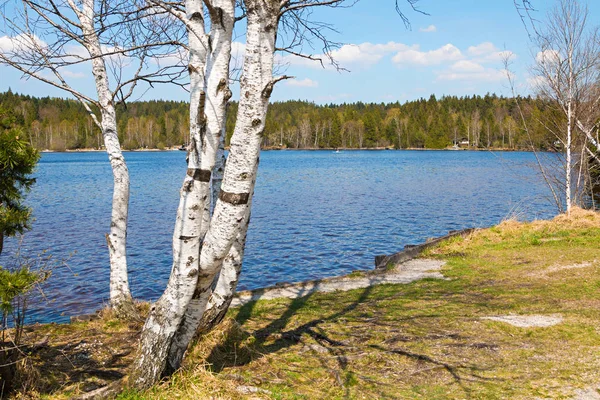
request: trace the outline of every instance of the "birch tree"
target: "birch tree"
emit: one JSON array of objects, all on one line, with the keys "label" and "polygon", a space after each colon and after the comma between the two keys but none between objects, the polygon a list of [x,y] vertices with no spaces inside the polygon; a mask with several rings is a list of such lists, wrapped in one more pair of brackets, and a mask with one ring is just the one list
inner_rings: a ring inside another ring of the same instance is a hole
[{"label": "birch tree", "polygon": [[[596,162],[600,161],[598,154],[598,119],[600,115],[600,38],[598,26],[590,26],[587,7],[576,0],[560,0],[548,15],[544,25],[540,27],[528,13],[526,21],[531,25],[530,33],[537,50],[536,61],[533,68],[534,78],[534,88],[538,95],[555,105],[561,116],[558,120],[540,121],[546,129],[552,131],[564,150],[564,158],[562,179],[557,181],[563,188],[565,209],[568,214],[574,204],[581,204],[583,192],[590,187],[586,165],[589,157]],[[521,10],[529,11],[533,8],[529,1],[519,5]]]},{"label": "birch tree", "polygon": [[[5,14],[3,45],[0,54],[0,63],[13,67],[29,78],[33,78],[66,92],[81,102],[96,125],[101,131],[113,174],[113,193],[110,231],[106,236],[110,262],[110,304],[119,314],[132,315],[136,313],[128,284],[126,246],[130,177],[118,138],[115,104],[129,99],[140,82],[150,84],[177,81],[181,71],[171,66],[148,69],[150,58],[159,57],[165,46],[179,44],[176,33],[169,28],[169,21],[161,22],[159,13],[144,5],[120,2],[88,0],[77,2],[73,0],[22,0],[17,2],[11,15]],[[95,85],[95,96],[87,94],[73,85],[73,68],[80,65],[89,66]],[[153,20],[155,30],[143,21]]]},{"label": "birch tree", "polygon": [[[306,38],[310,36],[324,43],[323,57],[329,59],[331,47],[323,33],[330,27],[323,24],[312,24],[305,20],[304,10],[316,6],[341,6],[344,0],[327,1],[245,0],[240,5],[241,15],[236,18],[233,0],[186,0],[184,15],[175,8],[170,9],[187,27],[189,40],[190,102],[191,141],[188,158],[188,168],[181,191],[173,242],[173,265],[167,288],[159,300],[152,306],[141,335],[140,346],[128,383],[139,389],[147,388],[180,366],[183,356],[198,329],[206,330],[221,319],[229,305],[239,277],[259,160],[260,148],[270,96],[276,83],[289,77],[273,77],[274,55],[277,50],[320,61],[321,57],[294,51],[296,47],[306,44]],[[246,20],[246,38],[244,60],[240,82],[240,98],[235,129],[230,142],[229,156],[220,177],[221,164],[213,176],[217,160],[222,163],[222,145],[226,106],[229,96],[229,61],[231,54],[231,31],[238,17]],[[278,48],[278,34],[281,27],[290,31],[292,41]],[[209,183],[211,176],[215,203],[211,217]]]}]

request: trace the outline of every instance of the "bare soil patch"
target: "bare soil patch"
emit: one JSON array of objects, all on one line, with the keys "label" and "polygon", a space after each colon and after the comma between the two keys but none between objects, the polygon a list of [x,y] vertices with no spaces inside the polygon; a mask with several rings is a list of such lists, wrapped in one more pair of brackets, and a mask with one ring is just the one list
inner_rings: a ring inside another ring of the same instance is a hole
[{"label": "bare soil patch", "polygon": [[284,284],[258,290],[238,292],[231,306],[240,306],[251,301],[284,298],[296,299],[317,292],[327,293],[337,291],[346,291],[370,287],[381,284],[405,284],[426,278],[445,279],[439,271],[446,262],[442,260],[430,259],[414,259],[399,265],[388,271],[356,272],[345,276],[288,284]]},{"label": "bare soil patch", "polygon": [[557,325],[563,321],[563,317],[559,315],[506,315],[504,316],[495,316],[483,317],[483,319],[507,323],[513,326],[522,328],[539,327],[548,327]]}]

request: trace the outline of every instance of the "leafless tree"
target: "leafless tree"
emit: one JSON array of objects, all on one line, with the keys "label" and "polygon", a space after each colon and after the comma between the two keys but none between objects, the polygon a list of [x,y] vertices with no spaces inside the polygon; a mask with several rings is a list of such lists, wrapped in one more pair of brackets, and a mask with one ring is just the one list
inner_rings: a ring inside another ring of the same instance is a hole
[{"label": "leafless tree", "polygon": [[526,25],[532,41],[537,51],[533,68],[533,84],[536,94],[557,110],[555,119],[540,122],[546,129],[554,134],[558,145],[564,152],[562,179],[556,181],[562,188],[564,195],[565,212],[569,213],[573,204],[582,204],[585,194],[594,186],[591,180],[590,165],[599,162],[598,121],[600,117],[600,38],[598,26],[590,24],[587,7],[576,0],[559,0],[557,4],[548,14],[546,20],[540,23],[533,16],[533,5],[528,1],[515,1]]},{"label": "leafless tree", "polygon": [[[161,59],[172,52],[171,47],[180,45],[178,32],[168,15],[142,2],[115,0],[21,0],[14,3],[10,13],[4,13],[4,23],[0,33],[2,41],[0,52],[0,62],[22,72],[25,78],[33,78],[62,90],[79,100],[102,133],[113,172],[114,186],[110,233],[106,235],[110,258],[110,304],[122,315],[135,314],[127,276],[126,242],[129,199],[129,172],[122,153],[118,137],[115,104],[129,100],[138,88],[143,89],[158,83],[179,82],[183,69],[170,63],[161,67]],[[88,67],[95,84],[95,94],[90,94],[76,87],[77,67]]]},{"label": "leafless tree", "polygon": [[[339,7],[353,3],[342,0],[246,0],[236,5],[233,0],[187,0],[183,11],[169,3],[153,3],[172,12],[188,28],[191,89],[190,111],[192,126],[187,173],[182,188],[174,238],[174,256],[172,272],[165,292],[152,307],[142,333],[138,357],[134,363],[129,383],[138,388],[147,388],[180,366],[184,354],[196,332],[208,330],[222,318],[230,303],[240,274],[263,133],[270,96],[276,83],[290,77],[273,75],[276,50],[339,67],[331,57],[331,50],[337,45],[327,40],[326,32],[332,29],[329,25],[312,21],[310,15],[311,8],[320,6]],[[244,61],[240,84],[240,100],[228,158],[221,178],[217,172],[222,168],[222,146],[224,115],[229,95],[229,64],[233,23],[245,18],[246,28]],[[306,45],[312,50],[314,43],[320,43],[322,55],[314,56],[306,52]],[[210,179],[213,183],[214,211],[210,213]],[[411,0],[413,8],[417,1]]]}]

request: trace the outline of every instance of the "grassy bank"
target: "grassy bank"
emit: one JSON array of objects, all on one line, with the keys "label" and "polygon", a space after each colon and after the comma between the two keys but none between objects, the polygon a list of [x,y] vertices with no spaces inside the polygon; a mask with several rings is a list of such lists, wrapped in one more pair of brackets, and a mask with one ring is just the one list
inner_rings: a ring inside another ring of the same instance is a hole
[{"label": "grassy bank", "polygon": [[[509,221],[490,229],[478,231],[466,238],[453,239],[423,255],[447,260],[443,270],[446,280],[429,279],[406,285],[383,285],[343,293],[315,294],[300,299],[253,302],[232,311],[220,328],[201,340],[187,359],[185,367],[170,380],[145,393],[123,393],[120,399],[229,398],[291,399],[392,398],[455,399],[472,398],[491,399],[572,398],[600,386],[600,214],[576,210],[572,217],[524,224]],[[29,359],[29,373],[38,375],[30,394],[47,398],[68,398],[81,390],[89,390],[123,376],[132,357],[139,324],[124,325],[106,315],[102,319],[68,326],[52,325],[31,328],[29,334],[31,343],[47,340]],[[550,316],[561,323],[544,327],[519,327],[486,318],[505,315]]]}]

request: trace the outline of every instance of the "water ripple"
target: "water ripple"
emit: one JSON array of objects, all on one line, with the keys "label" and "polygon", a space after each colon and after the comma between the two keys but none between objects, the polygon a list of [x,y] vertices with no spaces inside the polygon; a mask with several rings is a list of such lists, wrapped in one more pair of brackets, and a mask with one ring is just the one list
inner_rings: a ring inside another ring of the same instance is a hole
[{"label": "water ripple", "polygon": [[[375,255],[393,253],[406,245],[444,234],[449,230],[496,224],[516,207],[529,219],[551,216],[554,210],[548,201],[546,189],[532,166],[535,158],[529,153],[448,152],[430,151],[345,151],[335,155],[328,151],[275,151],[262,153],[240,288],[246,289],[287,282],[319,278],[372,268]],[[29,322],[64,321],[71,315],[91,312],[106,304],[108,297],[108,259],[104,236],[109,228],[112,176],[106,155],[101,153],[43,154],[36,174],[39,181],[27,199],[34,211],[33,230],[26,235],[23,246],[30,254],[46,249],[58,259],[70,257],[67,268],[58,268],[46,287],[46,300],[34,302]],[[179,188],[185,173],[185,154],[181,152],[126,153],[132,181],[128,254],[132,292],[136,298],[154,300],[162,293],[171,269],[171,241]],[[5,264],[17,241],[10,239],[0,259]]]}]

